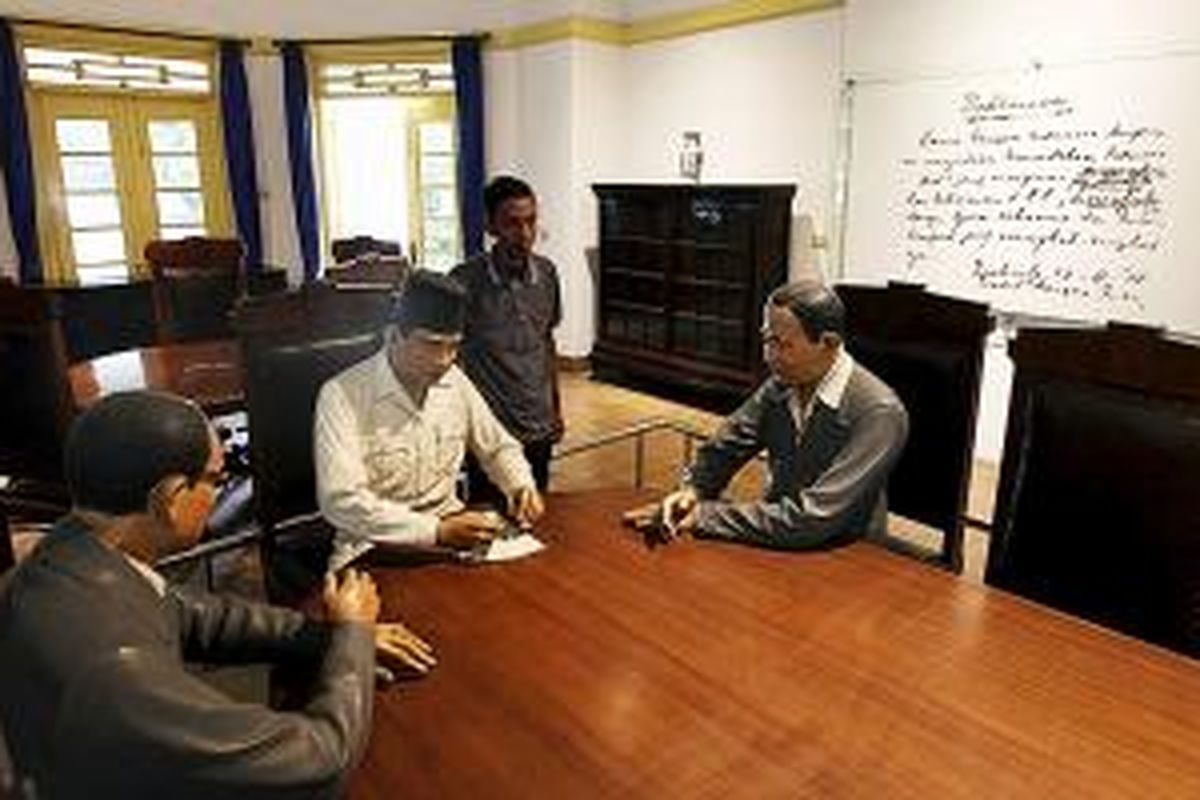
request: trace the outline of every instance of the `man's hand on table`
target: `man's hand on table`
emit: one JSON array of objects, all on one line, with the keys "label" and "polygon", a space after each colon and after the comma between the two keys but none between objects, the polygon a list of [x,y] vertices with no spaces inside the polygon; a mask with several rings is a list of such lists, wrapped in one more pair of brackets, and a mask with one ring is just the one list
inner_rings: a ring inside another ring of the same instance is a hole
[{"label": "man's hand on table", "polygon": [[468,549],[487,544],[499,534],[503,527],[503,519],[494,513],[485,511],[463,511],[443,518],[438,522],[437,539],[439,544],[458,549]]},{"label": "man's hand on table", "polygon": [[323,592],[323,601],[328,618],[335,623],[345,623],[349,622],[372,625],[376,622],[380,609],[380,601],[375,583],[369,574],[349,567],[342,574],[341,580],[332,572],[326,574]]},{"label": "man's hand on table", "polygon": [[698,497],[695,491],[688,486],[668,494],[661,502],[656,502],[637,507],[624,513],[622,519],[625,524],[644,534],[651,543],[666,543],[681,535],[689,534],[694,531],[697,521]]},{"label": "man's hand on table", "polygon": [[525,486],[515,490],[508,500],[508,514],[522,529],[532,528],[533,524],[544,514],[544,502],[538,490],[532,486]]},{"label": "man's hand on table", "polygon": [[395,673],[409,677],[421,677],[427,674],[437,663],[431,646],[400,623],[378,623],[375,627],[375,640],[377,657],[383,666]]}]

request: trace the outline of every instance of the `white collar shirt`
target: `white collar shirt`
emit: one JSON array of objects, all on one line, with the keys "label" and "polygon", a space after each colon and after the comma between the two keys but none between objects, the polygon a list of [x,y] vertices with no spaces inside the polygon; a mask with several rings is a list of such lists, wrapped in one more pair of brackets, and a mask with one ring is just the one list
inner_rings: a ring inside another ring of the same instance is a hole
[{"label": "white collar shirt", "polygon": [[788,404],[794,421],[797,442],[801,439],[813,412],[817,400],[832,410],[838,409],[855,365],[854,360],[844,348],[840,346],[833,362],[806,403],[802,403],[798,394],[794,389],[790,391]]},{"label": "white collar shirt", "polygon": [[418,405],[396,379],[384,349],[326,382],[319,394],[314,423],[314,448],[318,501],[323,515],[338,529],[330,569],[339,569],[378,544],[435,545],[439,519],[464,508],[456,490],[465,451],[470,448],[491,478],[506,493],[535,483],[520,444],[502,427],[466,375],[454,366],[429,388],[423,404]]}]

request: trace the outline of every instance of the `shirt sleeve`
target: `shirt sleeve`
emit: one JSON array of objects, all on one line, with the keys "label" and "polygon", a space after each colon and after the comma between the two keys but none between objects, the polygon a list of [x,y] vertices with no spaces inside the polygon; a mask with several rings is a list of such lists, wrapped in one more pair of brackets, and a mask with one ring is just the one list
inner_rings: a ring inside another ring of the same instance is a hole
[{"label": "shirt sleeve", "polygon": [[355,413],[343,390],[334,380],[323,385],[318,397],[314,422],[314,456],[319,507],[326,519],[346,536],[376,543],[422,545],[436,544],[439,520],[436,515],[416,512],[407,504],[381,497],[370,489],[364,453]]},{"label": "shirt sleeve", "polygon": [[718,431],[698,448],[693,462],[684,474],[683,484],[691,486],[701,498],[716,498],[740,468],[766,446],[761,435],[765,383],[733,413],[722,424]]},{"label": "shirt sleeve", "polygon": [[705,501],[698,506],[697,532],[703,536],[747,541],[765,546],[788,549],[818,548],[861,533],[856,527],[864,525],[874,503],[907,439],[908,421],[904,408],[896,403],[872,408],[858,420],[847,443],[824,472],[811,485],[778,500],[741,503]]},{"label": "shirt sleeve", "polygon": [[496,418],[478,391],[466,376],[462,376],[460,385],[468,416],[468,444],[471,450],[492,482],[509,496],[517,489],[535,485],[530,465],[526,459],[521,445]]},{"label": "shirt sleeve", "polygon": [[314,663],[327,651],[332,630],[329,624],[313,620],[296,611],[234,597],[198,592],[182,586],[171,586],[167,594],[179,621],[180,638],[185,659],[210,663],[292,662],[301,664]]}]

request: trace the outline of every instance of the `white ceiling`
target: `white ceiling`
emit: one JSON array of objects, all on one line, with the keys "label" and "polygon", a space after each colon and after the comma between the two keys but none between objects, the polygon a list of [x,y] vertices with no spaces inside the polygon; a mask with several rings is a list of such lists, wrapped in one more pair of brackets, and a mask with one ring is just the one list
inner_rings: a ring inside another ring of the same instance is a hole
[{"label": "white ceiling", "polygon": [[716,0],[108,0],[102,3],[92,0],[0,0],[0,15],[24,19],[47,20],[252,37],[309,38],[374,37],[408,33],[484,31],[527,24],[577,14],[624,20],[629,18],[715,4]]}]

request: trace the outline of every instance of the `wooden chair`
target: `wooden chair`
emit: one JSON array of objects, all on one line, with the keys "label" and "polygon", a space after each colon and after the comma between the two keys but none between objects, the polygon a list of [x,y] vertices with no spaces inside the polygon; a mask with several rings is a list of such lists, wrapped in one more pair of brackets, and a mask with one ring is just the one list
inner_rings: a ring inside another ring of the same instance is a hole
[{"label": "wooden chair", "polygon": [[0,475],[6,480],[0,491],[0,515],[6,552],[0,559],[9,556],[8,524],[11,519],[51,520],[66,510],[68,504],[62,471],[62,454],[66,431],[75,412],[67,376],[67,349],[61,323],[61,310],[53,295],[26,291],[12,283],[0,282]]},{"label": "wooden chair", "polygon": [[228,316],[235,302],[245,291],[244,260],[245,248],[239,240],[201,237],[188,237],[180,240],[155,240],[147,244],[144,253],[153,275],[155,313],[161,340],[172,342],[214,338],[226,338],[232,335]]},{"label": "wooden chair", "polygon": [[993,325],[985,305],[929,293],[919,286],[892,283],[885,287],[841,285],[835,288],[847,311],[847,348],[854,358],[891,386],[904,403],[910,418],[909,439],[888,483],[888,510],[940,530],[944,539],[935,560],[955,572],[961,572],[963,557],[963,526],[970,480],[985,340]]},{"label": "wooden chair", "polygon": [[1112,324],[1106,329],[1023,329],[1010,345],[1015,375],[993,533],[985,581],[1085,618],[1195,656],[1200,655],[1200,380],[1200,345],[1171,340],[1151,329]]},{"label": "wooden chair", "polygon": [[374,237],[362,235],[332,241],[331,252],[335,263],[339,265],[362,257],[369,254],[380,256],[399,256],[403,255],[400,243],[395,241],[375,239]]},{"label": "wooden chair", "polygon": [[340,288],[366,288],[401,289],[411,271],[411,266],[404,256],[380,256],[366,255],[336,267],[327,268],[323,274],[324,281]]},{"label": "wooden chair", "polygon": [[324,564],[332,530],[317,513],[312,431],[316,397],[323,383],[341,370],[369,356],[382,345],[382,330],[394,297],[391,291],[346,291],[319,284],[295,292],[244,301],[235,312],[234,324],[242,347],[256,516],[262,528],[262,556],[268,594],[276,602],[294,603],[312,586],[306,585]]}]

